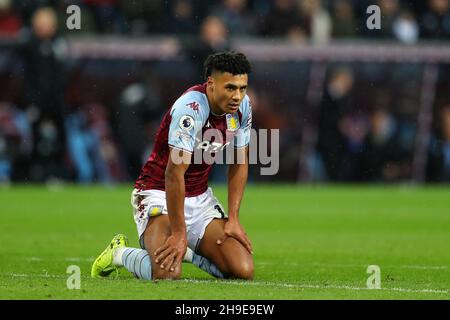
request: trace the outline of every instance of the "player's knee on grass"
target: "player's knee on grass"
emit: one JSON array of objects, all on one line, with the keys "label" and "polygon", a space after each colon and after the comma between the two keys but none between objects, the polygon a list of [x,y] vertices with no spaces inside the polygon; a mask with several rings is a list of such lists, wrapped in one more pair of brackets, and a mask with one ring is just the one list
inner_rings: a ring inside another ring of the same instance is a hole
[{"label": "player's knee on grass", "polygon": [[235,279],[249,280],[253,280],[254,276],[254,270],[253,261],[251,260],[246,260],[242,261],[232,262],[230,267],[229,268],[228,278]]},{"label": "player's knee on grass", "polygon": [[164,269],[160,268],[160,265],[155,265],[153,268],[152,276],[152,280],[175,280],[180,279],[181,275],[181,266],[177,267],[174,271],[167,271]]},{"label": "player's knee on grass", "polygon": [[236,279],[249,280],[253,280],[254,276],[254,264],[252,255],[250,254],[240,242],[232,238],[228,238],[222,246],[222,253],[226,265],[226,269],[227,278]]},{"label": "player's knee on grass", "polygon": [[236,279],[249,280],[253,280],[254,276],[254,266],[252,258],[244,257],[235,257],[229,262],[228,271],[229,269],[228,276],[229,278]]},{"label": "player's knee on grass", "polygon": [[157,264],[154,260],[155,256],[151,254],[156,250],[153,247],[153,250],[147,250],[148,253],[151,258],[152,280],[165,280],[163,279],[172,280],[176,280],[180,278],[181,274],[181,265],[180,265],[173,271],[168,271],[165,269],[161,268],[161,264]]},{"label": "player's knee on grass", "polygon": [[208,225],[203,239],[199,247],[199,253],[215,264],[217,268],[221,271],[226,278],[236,279],[251,280],[254,278],[254,268],[253,257],[239,241],[231,237],[229,237],[219,246],[216,241],[224,236],[224,228],[226,221],[222,219],[215,219]]}]

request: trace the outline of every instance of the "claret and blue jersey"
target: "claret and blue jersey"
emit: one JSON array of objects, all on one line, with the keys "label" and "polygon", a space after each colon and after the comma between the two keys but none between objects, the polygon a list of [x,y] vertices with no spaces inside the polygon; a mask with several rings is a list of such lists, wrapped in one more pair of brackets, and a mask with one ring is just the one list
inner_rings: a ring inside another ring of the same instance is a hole
[{"label": "claret and blue jersey", "polygon": [[[237,148],[244,148],[249,144],[252,119],[251,106],[248,96],[244,97],[238,110],[235,114],[215,115],[211,112],[206,94],[206,82],[205,84],[193,86],[179,98],[165,115],[157,133],[153,151],[143,168],[140,175],[135,184],[135,188],[143,190],[153,189],[160,190],[165,190],[165,172],[169,155],[169,146],[193,154],[195,149],[201,149],[205,152],[215,153],[229,146]],[[206,191],[208,186],[208,178],[213,165],[203,162],[190,165],[185,174],[185,197],[194,197]]]}]

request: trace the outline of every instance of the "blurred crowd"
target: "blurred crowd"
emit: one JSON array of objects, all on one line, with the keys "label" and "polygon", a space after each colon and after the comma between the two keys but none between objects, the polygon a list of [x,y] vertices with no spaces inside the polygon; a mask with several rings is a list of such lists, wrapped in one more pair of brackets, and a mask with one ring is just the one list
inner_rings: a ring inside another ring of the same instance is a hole
[{"label": "blurred crowd", "polygon": [[[319,109],[317,132],[318,136],[314,167],[309,169],[314,175],[314,180],[349,181],[358,182],[385,182],[406,181],[413,177],[413,169],[414,158],[417,146],[417,114],[411,111],[415,108],[410,101],[410,110],[400,110],[401,101],[395,101],[395,92],[380,86],[371,101],[365,101],[363,105],[355,108],[355,97],[356,81],[354,73],[350,68],[338,67],[331,71],[325,86],[322,100]],[[450,103],[447,89],[447,102],[436,105],[435,116],[426,153],[427,164],[424,172],[425,180],[432,182],[450,182]],[[371,95],[368,89],[364,94]]]},{"label": "blurred crowd", "polygon": [[[129,34],[139,36],[153,34],[197,35],[201,31],[203,23],[209,18],[214,17],[220,19],[231,36],[262,36],[285,37],[295,42],[300,42],[310,39],[321,43],[330,39],[357,38],[395,39],[407,43],[413,43],[420,39],[450,39],[450,0],[427,0],[421,1],[399,0],[225,0],[48,0],[0,0],[0,35],[9,36],[16,34],[23,27],[30,26],[32,13],[40,6],[52,6],[56,11],[58,16],[67,17],[66,6],[74,4],[81,8],[82,31],[88,33],[100,33]],[[365,24],[369,15],[365,10],[374,3],[380,7],[382,17],[381,22],[382,28],[376,32],[369,31]],[[60,19],[62,25],[66,19]]]},{"label": "blurred crowd", "polygon": [[[450,39],[450,0],[406,1],[389,0],[367,1],[338,0],[334,1],[304,0],[224,0],[220,1],[98,0],[61,1],[41,0],[0,0],[0,37],[15,37],[20,35],[21,40],[11,49],[0,51],[0,182],[17,181],[41,182],[66,180],[87,183],[95,182],[108,183],[135,179],[152,146],[152,138],[166,109],[186,87],[181,83],[174,83],[174,77],[194,84],[202,81],[202,63],[208,54],[230,48],[230,36],[284,37],[289,41],[298,43],[309,40],[321,42],[336,38],[391,39],[412,43],[420,39]],[[421,72],[411,79],[411,70],[405,65],[399,76],[368,63],[369,74],[358,78],[352,66],[332,68],[326,79],[317,112],[311,119],[318,132],[313,152],[305,155],[299,152],[306,100],[299,92],[308,86],[308,76],[297,78],[301,67],[288,64],[269,68],[259,74],[256,68],[249,93],[254,105],[254,127],[259,128],[281,128],[281,171],[273,180],[295,181],[302,175],[294,173],[304,155],[310,181],[403,181],[411,179],[417,127],[416,120],[419,95],[410,96],[420,91]],[[135,36],[158,34],[178,35],[182,41],[185,54],[190,63],[169,63],[159,68],[145,68],[140,64],[122,66],[119,61],[113,61],[113,65],[105,65],[98,61],[79,61],[76,68],[71,65],[65,36],[66,6],[77,3],[82,9],[82,32],[93,34],[129,34]],[[444,97],[436,103],[435,120],[427,151],[426,180],[436,182],[450,182],[450,104],[448,95],[449,79],[443,85]],[[367,33],[365,10],[373,1],[380,6],[382,14],[382,29]],[[379,73],[386,77],[378,79],[377,90],[373,90],[373,79]],[[397,84],[385,81],[389,78],[401,78]],[[220,173],[214,176],[219,182],[224,175]],[[286,85],[280,86],[281,78]]]}]

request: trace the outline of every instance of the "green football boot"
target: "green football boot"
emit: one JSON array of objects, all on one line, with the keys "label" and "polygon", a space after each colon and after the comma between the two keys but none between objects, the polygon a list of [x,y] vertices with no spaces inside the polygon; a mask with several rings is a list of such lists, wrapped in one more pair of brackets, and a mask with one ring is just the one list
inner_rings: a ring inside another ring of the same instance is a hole
[{"label": "green football boot", "polygon": [[113,254],[115,250],[120,247],[128,247],[128,239],[125,235],[121,234],[116,234],[108,246],[97,258],[94,262],[92,266],[91,272],[91,276],[95,278],[106,277],[114,271],[118,274],[118,267],[113,264]]}]

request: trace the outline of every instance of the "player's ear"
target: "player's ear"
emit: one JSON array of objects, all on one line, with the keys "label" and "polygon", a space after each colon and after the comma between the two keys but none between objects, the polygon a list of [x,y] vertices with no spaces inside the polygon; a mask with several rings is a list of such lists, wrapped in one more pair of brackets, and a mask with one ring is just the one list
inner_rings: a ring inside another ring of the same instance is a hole
[{"label": "player's ear", "polygon": [[208,76],[207,81],[207,85],[212,89],[214,89],[214,78],[212,76]]}]

